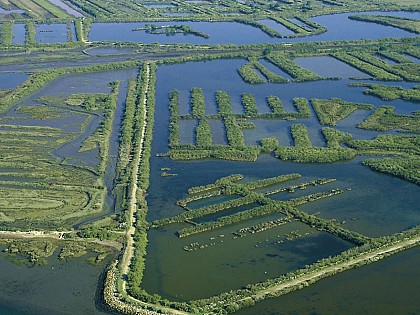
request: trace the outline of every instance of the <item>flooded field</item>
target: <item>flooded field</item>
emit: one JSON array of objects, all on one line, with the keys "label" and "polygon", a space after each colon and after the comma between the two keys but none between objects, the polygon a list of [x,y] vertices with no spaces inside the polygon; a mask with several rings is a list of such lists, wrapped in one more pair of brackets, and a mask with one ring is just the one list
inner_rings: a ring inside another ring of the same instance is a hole
[{"label": "flooded field", "polygon": [[[145,289],[171,299],[184,300],[207,297],[222,291],[239,288],[247,284],[267,279],[344,250],[352,245],[326,234],[317,232],[300,223],[290,223],[262,233],[235,240],[231,233],[241,227],[272,219],[272,216],[263,218],[182,239],[175,237],[176,231],[186,226],[180,224],[170,225],[162,229],[150,231],[145,277],[143,283]],[[176,162],[166,158],[152,157],[151,172],[151,185],[147,199],[149,206],[148,221],[178,214],[181,210],[176,205],[177,200],[184,198],[188,187],[205,185],[230,174],[244,174],[247,180],[264,178],[293,173],[302,173],[302,182],[318,178],[332,178],[337,179],[330,187],[343,189],[344,194],[302,206],[302,210],[329,220],[334,219],[347,229],[375,237],[391,234],[414,226],[420,222],[420,217],[415,205],[420,202],[417,186],[396,178],[373,172],[361,164],[362,156],[351,161],[329,164],[306,164],[282,162],[267,154],[252,163],[209,160],[193,162]],[[169,91],[175,88],[180,92],[180,116],[189,113],[189,90],[194,87],[201,87],[205,96],[206,113],[215,114],[214,93],[218,90],[227,91],[231,98],[233,113],[243,113],[239,95],[246,92],[254,94],[259,111],[267,113],[266,95],[277,95],[287,111],[293,111],[292,102],[293,97],[318,98],[338,97],[349,101],[370,103],[378,106],[382,104],[380,100],[363,94],[360,90],[346,86],[350,77],[365,75],[359,71],[330,57],[298,58],[297,63],[323,76],[339,76],[346,79],[338,81],[321,81],[301,83],[250,85],[243,82],[235,70],[244,62],[240,60],[221,60],[159,67],[157,83],[157,115],[153,146],[153,153],[166,152],[168,144],[167,122],[169,115],[167,108]],[[243,131],[246,143],[250,145],[257,144],[261,138],[275,136],[283,146],[292,146],[289,129],[292,124],[301,123],[308,128],[311,142],[316,146],[325,146],[325,141],[320,133],[322,127],[312,111],[311,118],[291,122],[275,120],[254,120],[255,129]],[[379,132],[360,130],[355,126],[368,116],[369,112],[357,111],[337,125],[337,129],[352,133],[356,139],[374,139]],[[185,120],[180,125],[182,143],[194,143],[195,121]],[[323,190],[317,187],[291,193],[281,193],[270,196],[276,200],[287,200]],[[399,112],[408,112],[414,108],[412,103],[396,101],[392,103]],[[307,236],[288,242],[284,240],[284,235],[297,230]],[[197,243],[205,247],[192,253],[183,251],[183,247],[192,243]],[[161,178],[159,169],[169,168],[178,176]],[[212,121],[211,125],[213,134],[224,132],[218,129],[223,126]],[[306,246],[304,250],[295,251],[302,246]],[[171,257],[170,261],[164,257]]]}]

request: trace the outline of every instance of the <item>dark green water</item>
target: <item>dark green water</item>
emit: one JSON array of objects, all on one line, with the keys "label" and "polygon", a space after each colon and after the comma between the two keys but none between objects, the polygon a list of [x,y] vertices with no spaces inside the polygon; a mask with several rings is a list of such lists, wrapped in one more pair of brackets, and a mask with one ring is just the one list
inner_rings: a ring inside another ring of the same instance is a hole
[{"label": "dark green water", "polygon": [[[231,232],[237,229],[248,226],[250,222],[225,228],[180,240],[172,233],[182,225],[174,225],[162,230],[152,230],[149,234],[149,243],[146,273],[143,282],[146,289],[151,292],[157,292],[170,299],[188,300],[206,297],[233,289],[239,288],[249,283],[253,283],[281,275],[311,263],[323,257],[336,254],[351,247],[350,244],[326,233],[321,233],[301,223],[293,222],[277,228],[253,235],[249,235],[241,238],[234,238]],[[194,242],[208,247],[192,252],[183,251],[182,247]],[[285,235],[297,230],[307,236],[286,241]],[[253,224],[280,217],[272,216],[257,220],[252,220]]]},{"label": "dark green water", "polygon": [[67,261],[61,261],[55,256],[48,259],[48,265],[43,267],[37,266],[33,267],[19,266],[11,263],[5,258],[5,254],[0,254],[0,314],[5,315],[49,315],[84,314],[101,315],[108,314],[101,305],[98,289],[101,275],[106,265],[110,260],[109,258],[97,265],[91,265],[86,262],[87,256]]},{"label": "dark green water", "polygon": [[241,310],[234,314],[241,315],[299,315],[303,314],[320,315],[327,315],[336,314],[343,315],[366,314],[373,315],[420,314],[420,304],[418,299],[420,274],[418,266],[420,259],[420,249],[415,248],[361,268],[348,271],[323,280],[309,287],[278,298],[265,300],[251,308]]}]

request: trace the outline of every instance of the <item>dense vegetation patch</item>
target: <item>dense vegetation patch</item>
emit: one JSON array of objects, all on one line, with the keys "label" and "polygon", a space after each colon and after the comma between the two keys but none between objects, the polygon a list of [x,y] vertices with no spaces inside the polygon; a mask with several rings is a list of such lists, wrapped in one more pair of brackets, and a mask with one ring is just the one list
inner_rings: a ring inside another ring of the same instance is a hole
[{"label": "dense vegetation patch", "polygon": [[398,99],[402,99],[407,101],[416,102],[420,102],[420,87],[418,86],[412,89],[405,89],[399,86],[391,86],[378,84],[362,83],[351,83],[350,86],[355,87],[368,87],[363,92],[364,94],[371,95],[378,97],[383,100],[390,101]]},{"label": "dense vegetation patch", "polygon": [[347,117],[351,114],[356,110],[369,110],[373,109],[373,105],[349,102],[336,98],[332,98],[334,99],[328,100],[312,99],[311,102],[317,116],[322,126],[323,125],[336,126],[337,122]]},{"label": "dense vegetation patch", "polygon": [[386,131],[396,129],[398,129],[403,132],[407,132],[418,133],[420,130],[420,117],[416,115],[403,115],[395,113],[394,107],[390,106],[381,106],[373,113],[361,123],[357,126],[360,128],[369,130]]}]

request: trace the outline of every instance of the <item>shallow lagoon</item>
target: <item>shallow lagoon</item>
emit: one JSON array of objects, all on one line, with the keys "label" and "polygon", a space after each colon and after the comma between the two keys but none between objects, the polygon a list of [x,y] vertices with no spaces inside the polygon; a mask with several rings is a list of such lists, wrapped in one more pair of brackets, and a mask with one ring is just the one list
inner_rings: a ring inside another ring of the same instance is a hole
[{"label": "shallow lagoon", "polygon": [[[175,225],[169,226],[164,230],[150,230],[149,235],[149,241],[146,272],[143,282],[145,289],[152,293],[157,292],[167,298],[178,300],[187,300],[207,297],[225,291],[238,288],[249,283],[253,283],[277,276],[304,266],[322,257],[336,254],[351,247],[350,244],[326,233],[321,233],[301,223],[293,222],[274,229],[254,235],[234,239],[230,233],[232,229],[228,227],[196,236],[183,239],[179,239],[174,235],[175,229],[186,225]],[[297,238],[293,240],[286,240],[284,235],[297,230],[304,234],[309,233],[305,238]],[[191,252],[181,250],[186,245],[196,242],[207,247]],[[250,225],[250,222],[236,226],[234,230]],[[261,222],[264,220],[255,220],[251,223]],[[164,255],[172,259],[162,259]],[[280,216],[271,216],[272,220]]]},{"label": "shallow lagoon", "polygon": [[309,314],[338,314],[347,315],[360,314],[383,315],[406,314],[420,314],[420,308],[418,297],[418,280],[420,276],[418,265],[420,258],[420,251],[417,247],[365,267],[348,271],[320,281],[303,290],[293,292],[278,298],[265,300],[250,308],[244,309],[234,314],[243,315],[270,315],[279,314],[286,315]]},{"label": "shallow lagoon", "polygon": [[[318,178],[337,178],[336,182],[323,186],[312,187],[292,194],[284,193],[271,196],[276,199],[285,200],[316,192],[339,188],[345,190],[342,195],[307,204],[300,209],[313,213],[319,212],[320,217],[343,221],[343,227],[371,236],[387,235],[409,228],[420,222],[417,206],[420,202],[417,186],[393,177],[373,172],[361,165],[362,157],[348,162],[328,164],[303,164],[282,162],[269,155],[263,155],[255,162],[236,162],[213,160],[206,160],[191,162],[177,162],[165,158],[151,157],[151,183],[147,199],[149,206],[148,221],[178,214],[184,210],[174,204],[178,199],[185,198],[188,188],[211,183],[220,177],[235,173],[244,174],[246,181],[297,172],[302,174],[302,178],[295,182],[304,182]],[[170,225],[150,232],[145,274],[143,285],[148,292],[160,294],[167,298],[181,300],[204,297],[251,283],[277,276],[323,257],[332,255],[348,248],[349,244],[329,235],[320,233],[302,224],[293,222],[264,232],[238,239],[232,238],[231,233],[239,228],[274,219],[274,215],[181,239],[176,238],[175,231],[187,226],[183,224]],[[222,89],[229,93],[234,113],[243,113],[240,103],[240,94],[245,93],[254,93],[260,112],[267,112],[266,95],[278,95],[282,101],[286,111],[294,111],[291,100],[295,97],[316,98],[339,97],[349,101],[372,103],[377,106],[384,104],[378,99],[364,95],[361,89],[348,87],[349,80],[298,83],[250,85],[243,82],[237,72],[237,67],[243,64],[244,60],[218,60],[203,62],[195,62],[159,67],[157,74],[156,112],[159,113],[156,120],[152,150],[153,154],[168,151],[168,93],[176,87],[180,94],[180,113],[189,113],[189,92],[192,87],[200,87],[204,91],[207,113],[215,113],[214,92]],[[312,143],[317,146],[325,146],[325,142],[320,133],[321,127],[312,110],[311,118],[292,122],[276,120],[255,120],[256,129],[243,131],[247,144],[256,144],[261,137],[277,136],[282,145],[291,145],[289,128],[292,123],[303,123],[308,127]],[[372,139],[380,133],[358,129],[354,126],[369,115],[370,111],[356,111],[353,115],[340,122],[337,128],[354,133],[356,139]],[[295,230],[310,234],[289,243],[278,243],[282,236]],[[324,73],[329,76],[341,74],[345,79],[354,75],[354,69],[342,66],[337,73]],[[389,103],[402,112],[410,110],[415,104],[399,101]],[[181,247],[195,242],[208,247],[192,252],[184,252]],[[332,61],[328,58],[308,60],[308,65],[314,63],[321,68]],[[179,176],[161,178],[160,170],[166,167]],[[193,141],[194,120],[190,126],[184,126],[188,138]],[[212,133],[222,125],[212,122]],[[298,244],[307,244],[306,250],[300,252]],[[274,306],[272,312],[279,312],[278,306]],[[171,257],[170,262],[164,257]]]},{"label": "shallow lagoon", "polygon": [[[88,37],[90,41],[127,41],[147,43],[151,43],[158,42],[164,44],[169,43],[210,44],[242,44],[294,42],[367,39],[374,39],[394,37],[402,37],[413,36],[413,34],[403,30],[378,24],[349,20],[348,16],[358,13],[346,13],[342,14],[330,15],[315,17],[311,19],[327,28],[327,32],[318,35],[295,38],[272,38],[259,29],[251,26],[235,22],[189,22],[185,21],[175,22],[155,22],[154,25],[178,25],[182,24],[190,26],[192,29],[204,32],[210,36],[208,39],[192,35],[177,34],[172,36],[148,34],[144,31],[131,31],[135,28],[143,27],[146,23],[93,23]],[[387,15],[414,18],[418,18],[420,13],[400,12],[386,12]],[[269,23],[279,28],[280,32],[287,32],[277,23],[273,21],[264,21],[264,24]],[[370,12],[366,14],[384,14],[380,12]]]},{"label": "shallow lagoon", "polygon": [[0,313],[10,315],[35,315],[42,314],[46,315],[85,314],[99,315],[110,314],[102,310],[97,290],[101,274],[106,265],[110,261],[109,258],[97,265],[93,266],[87,263],[86,257],[61,261],[55,256],[48,259],[48,265],[43,267],[39,266],[31,267],[13,264],[7,260],[3,253],[0,257],[0,267],[2,271],[0,274],[0,281],[2,285],[0,288]]}]

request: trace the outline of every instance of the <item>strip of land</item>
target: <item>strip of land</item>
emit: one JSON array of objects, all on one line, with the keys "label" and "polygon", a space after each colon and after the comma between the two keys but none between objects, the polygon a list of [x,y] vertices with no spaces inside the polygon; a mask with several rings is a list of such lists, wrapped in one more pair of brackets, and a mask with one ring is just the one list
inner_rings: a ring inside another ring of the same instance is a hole
[{"label": "strip of land", "polygon": [[[126,245],[123,256],[121,262],[120,268],[123,275],[127,275],[128,270],[134,253],[134,241],[133,236],[135,232],[135,223],[136,219],[135,216],[137,209],[137,196],[136,196],[138,188],[138,174],[140,161],[142,156],[144,139],[147,123],[146,116],[147,118],[146,102],[147,104],[147,93],[149,85],[150,79],[150,64],[145,64],[146,72],[145,95],[142,106],[144,106],[143,116],[142,118],[144,122],[141,130],[141,134],[139,148],[138,153],[134,158],[134,165],[132,175],[132,187],[129,193],[129,216],[128,227],[126,235]],[[126,292],[126,280],[123,280],[122,285],[123,291]]]},{"label": "strip of land", "polygon": [[326,277],[351,269],[363,264],[375,262],[389,256],[390,255],[395,254],[403,250],[419,245],[420,239],[420,235],[411,239],[402,241],[396,244],[375,250],[375,251],[365,254],[357,258],[332,266],[326,268],[322,270],[308,274],[305,274],[297,278],[266,289],[261,291],[256,294],[256,299],[263,299],[275,293],[295,287],[298,289],[299,285],[319,280]]}]

